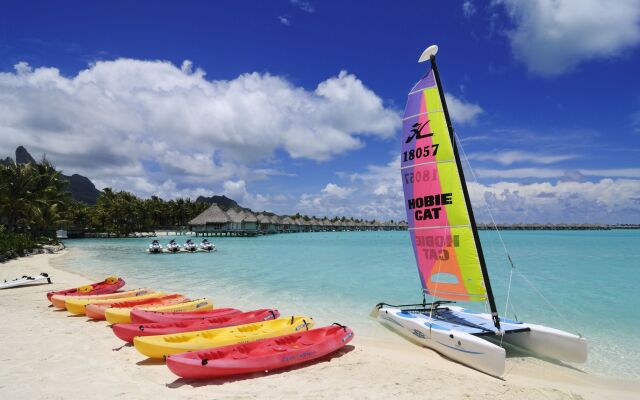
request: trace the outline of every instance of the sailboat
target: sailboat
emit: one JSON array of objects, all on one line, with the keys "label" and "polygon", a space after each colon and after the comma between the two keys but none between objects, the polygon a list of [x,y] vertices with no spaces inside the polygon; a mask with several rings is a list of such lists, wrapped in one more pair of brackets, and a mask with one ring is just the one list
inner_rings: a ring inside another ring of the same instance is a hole
[{"label": "sailboat", "polygon": [[[423,290],[423,303],[403,305],[377,304],[371,315],[392,330],[453,360],[498,378],[504,374],[506,353],[502,343],[514,345],[541,356],[576,363],[585,362],[587,357],[587,340],[583,337],[549,327],[504,318],[498,314],[465,180],[453,129],[435,59],[438,47],[434,45],[427,48],[420,57],[419,62],[429,62],[427,73],[414,86],[409,93],[404,115],[401,154],[401,175],[410,235]],[[490,313],[474,311],[455,305],[456,301],[488,303]],[[433,299],[427,304],[427,296]]]}]

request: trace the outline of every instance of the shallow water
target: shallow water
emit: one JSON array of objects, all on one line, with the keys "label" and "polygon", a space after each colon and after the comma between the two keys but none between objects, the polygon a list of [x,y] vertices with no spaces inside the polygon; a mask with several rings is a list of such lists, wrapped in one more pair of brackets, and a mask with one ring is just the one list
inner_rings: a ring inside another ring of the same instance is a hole
[{"label": "shallow water", "polygon": [[[193,297],[210,296],[218,306],[232,306],[243,309],[276,307],[285,315],[293,313],[313,316],[319,326],[339,322],[352,326],[359,335],[377,337],[383,328],[366,317],[374,304],[381,301],[397,304],[421,301],[421,289],[407,232],[331,232],[286,234],[249,238],[211,238],[219,250],[213,253],[149,255],[145,253],[149,239],[86,239],[64,241],[71,250],[65,257],[53,259],[57,266],[93,276],[119,275],[128,280],[130,286],[147,286],[184,293]],[[589,361],[584,369],[600,374],[639,378],[640,374],[640,314],[637,287],[640,280],[640,230],[617,230],[613,231],[507,231],[501,233],[517,268],[513,276],[508,315],[526,321],[555,327],[586,336],[590,343]],[[499,310],[504,312],[510,266],[495,232],[481,231],[481,237]],[[183,243],[187,237],[160,236],[163,244],[173,237]],[[483,304],[464,305],[482,311]]]}]

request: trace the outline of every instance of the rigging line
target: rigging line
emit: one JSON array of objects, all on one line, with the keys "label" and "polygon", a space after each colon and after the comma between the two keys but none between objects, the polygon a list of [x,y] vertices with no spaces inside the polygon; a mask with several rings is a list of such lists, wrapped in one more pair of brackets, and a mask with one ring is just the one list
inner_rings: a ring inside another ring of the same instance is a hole
[{"label": "rigging line", "polygon": [[551,303],[527,277],[519,271],[517,271],[519,276],[523,278],[527,283],[545,302],[548,306],[552,308],[561,319],[572,329],[580,336],[583,336],[579,332],[576,326],[573,324]]},{"label": "rigging line", "polygon": [[[488,204],[485,203],[485,207],[492,221],[492,223],[497,233],[501,243],[511,265],[508,290],[507,293],[507,302],[505,306],[505,317],[507,312],[512,281],[513,272],[516,271],[520,277],[522,277],[527,283],[545,302],[548,306],[552,308],[557,315],[572,329],[576,332],[579,332],[575,325],[570,322],[540,291],[523,273],[517,270],[509,253],[506,247],[506,245],[498,228],[492,213]],[[461,149],[474,181],[479,184],[477,177],[472,167],[471,166],[468,158],[460,140],[457,141],[461,143],[459,147]],[[454,132],[454,136],[457,137],[457,136]]]},{"label": "rigging line", "polygon": [[[497,226],[495,219],[488,204],[485,201],[485,207],[491,219],[493,226],[497,233],[501,244],[511,266],[505,306],[505,316],[508,316],[508,311],[510,295],[513,272],[516,268],[510,255],[507,249],[504,241],[500,231]],[[469,159],[463,146],[462,147],[462,143],[458,138],[458,141],[460,144],[459,148],[460,148],[469,169],[473,178],[475,183],[479,184],[477,177],[474,170],[471,166]],[[454,137],[457,137],[457,133],[456,135],[454,131]]]}]

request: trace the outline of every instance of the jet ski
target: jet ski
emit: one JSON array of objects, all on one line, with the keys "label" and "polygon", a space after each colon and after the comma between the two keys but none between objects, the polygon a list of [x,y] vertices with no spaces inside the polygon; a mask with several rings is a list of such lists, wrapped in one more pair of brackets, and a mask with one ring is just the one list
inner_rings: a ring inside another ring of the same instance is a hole
[{"label": "jet ski", "polygon": [[200,245],[199,246],[201,250],[208,251],[215,251],[215,246],[206,239],[203,239]]},{"label": "jet ski", "polygon": [[147,251],[152,254],[157,253],[162,253],[163,249],[162,245],[157,241],[159,240],[153,240],[149,247]]},{"label": "jet ski", "polygon": [[184,245],[183,247],[185,251],[194,252],[197,250],[197,245],[190,239],[188,239]]},{"label": "jet ski", "polygon": [[176,241],[172,239],[167,245],[167,251],[172,252],[172,253],[179,252],[181,247],[180,246]]}]

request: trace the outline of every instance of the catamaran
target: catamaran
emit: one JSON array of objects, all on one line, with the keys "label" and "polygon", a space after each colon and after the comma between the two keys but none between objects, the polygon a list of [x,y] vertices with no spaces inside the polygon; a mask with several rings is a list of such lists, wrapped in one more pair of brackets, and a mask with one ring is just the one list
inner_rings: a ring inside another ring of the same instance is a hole
[{"label": "catamaran", "polygon": [[[391,329],[409,339],[438,352],[451,359],[493,376],[503,376],[505,369],[505,350],[502,343],[514,345],[542,356],[569,362],[585,362],[587,357],[587,340],[583,337],[549,327],[507,319],[498,314],[465,180],[453,129],[435,59],[438,47],[434,45],[427,48],[419,58],[419,62],[429,61],[427,73],[414,86],[409,93],[404,115],[401,154],[401,174],[410,235],[423,289],[423,303],[403,305],[377,304],[371,315]],[[455,301],[487,302],[490,313],[477,312],[454,305]],[[427,295],[433,298],[432,303],[426,303]]]}]

